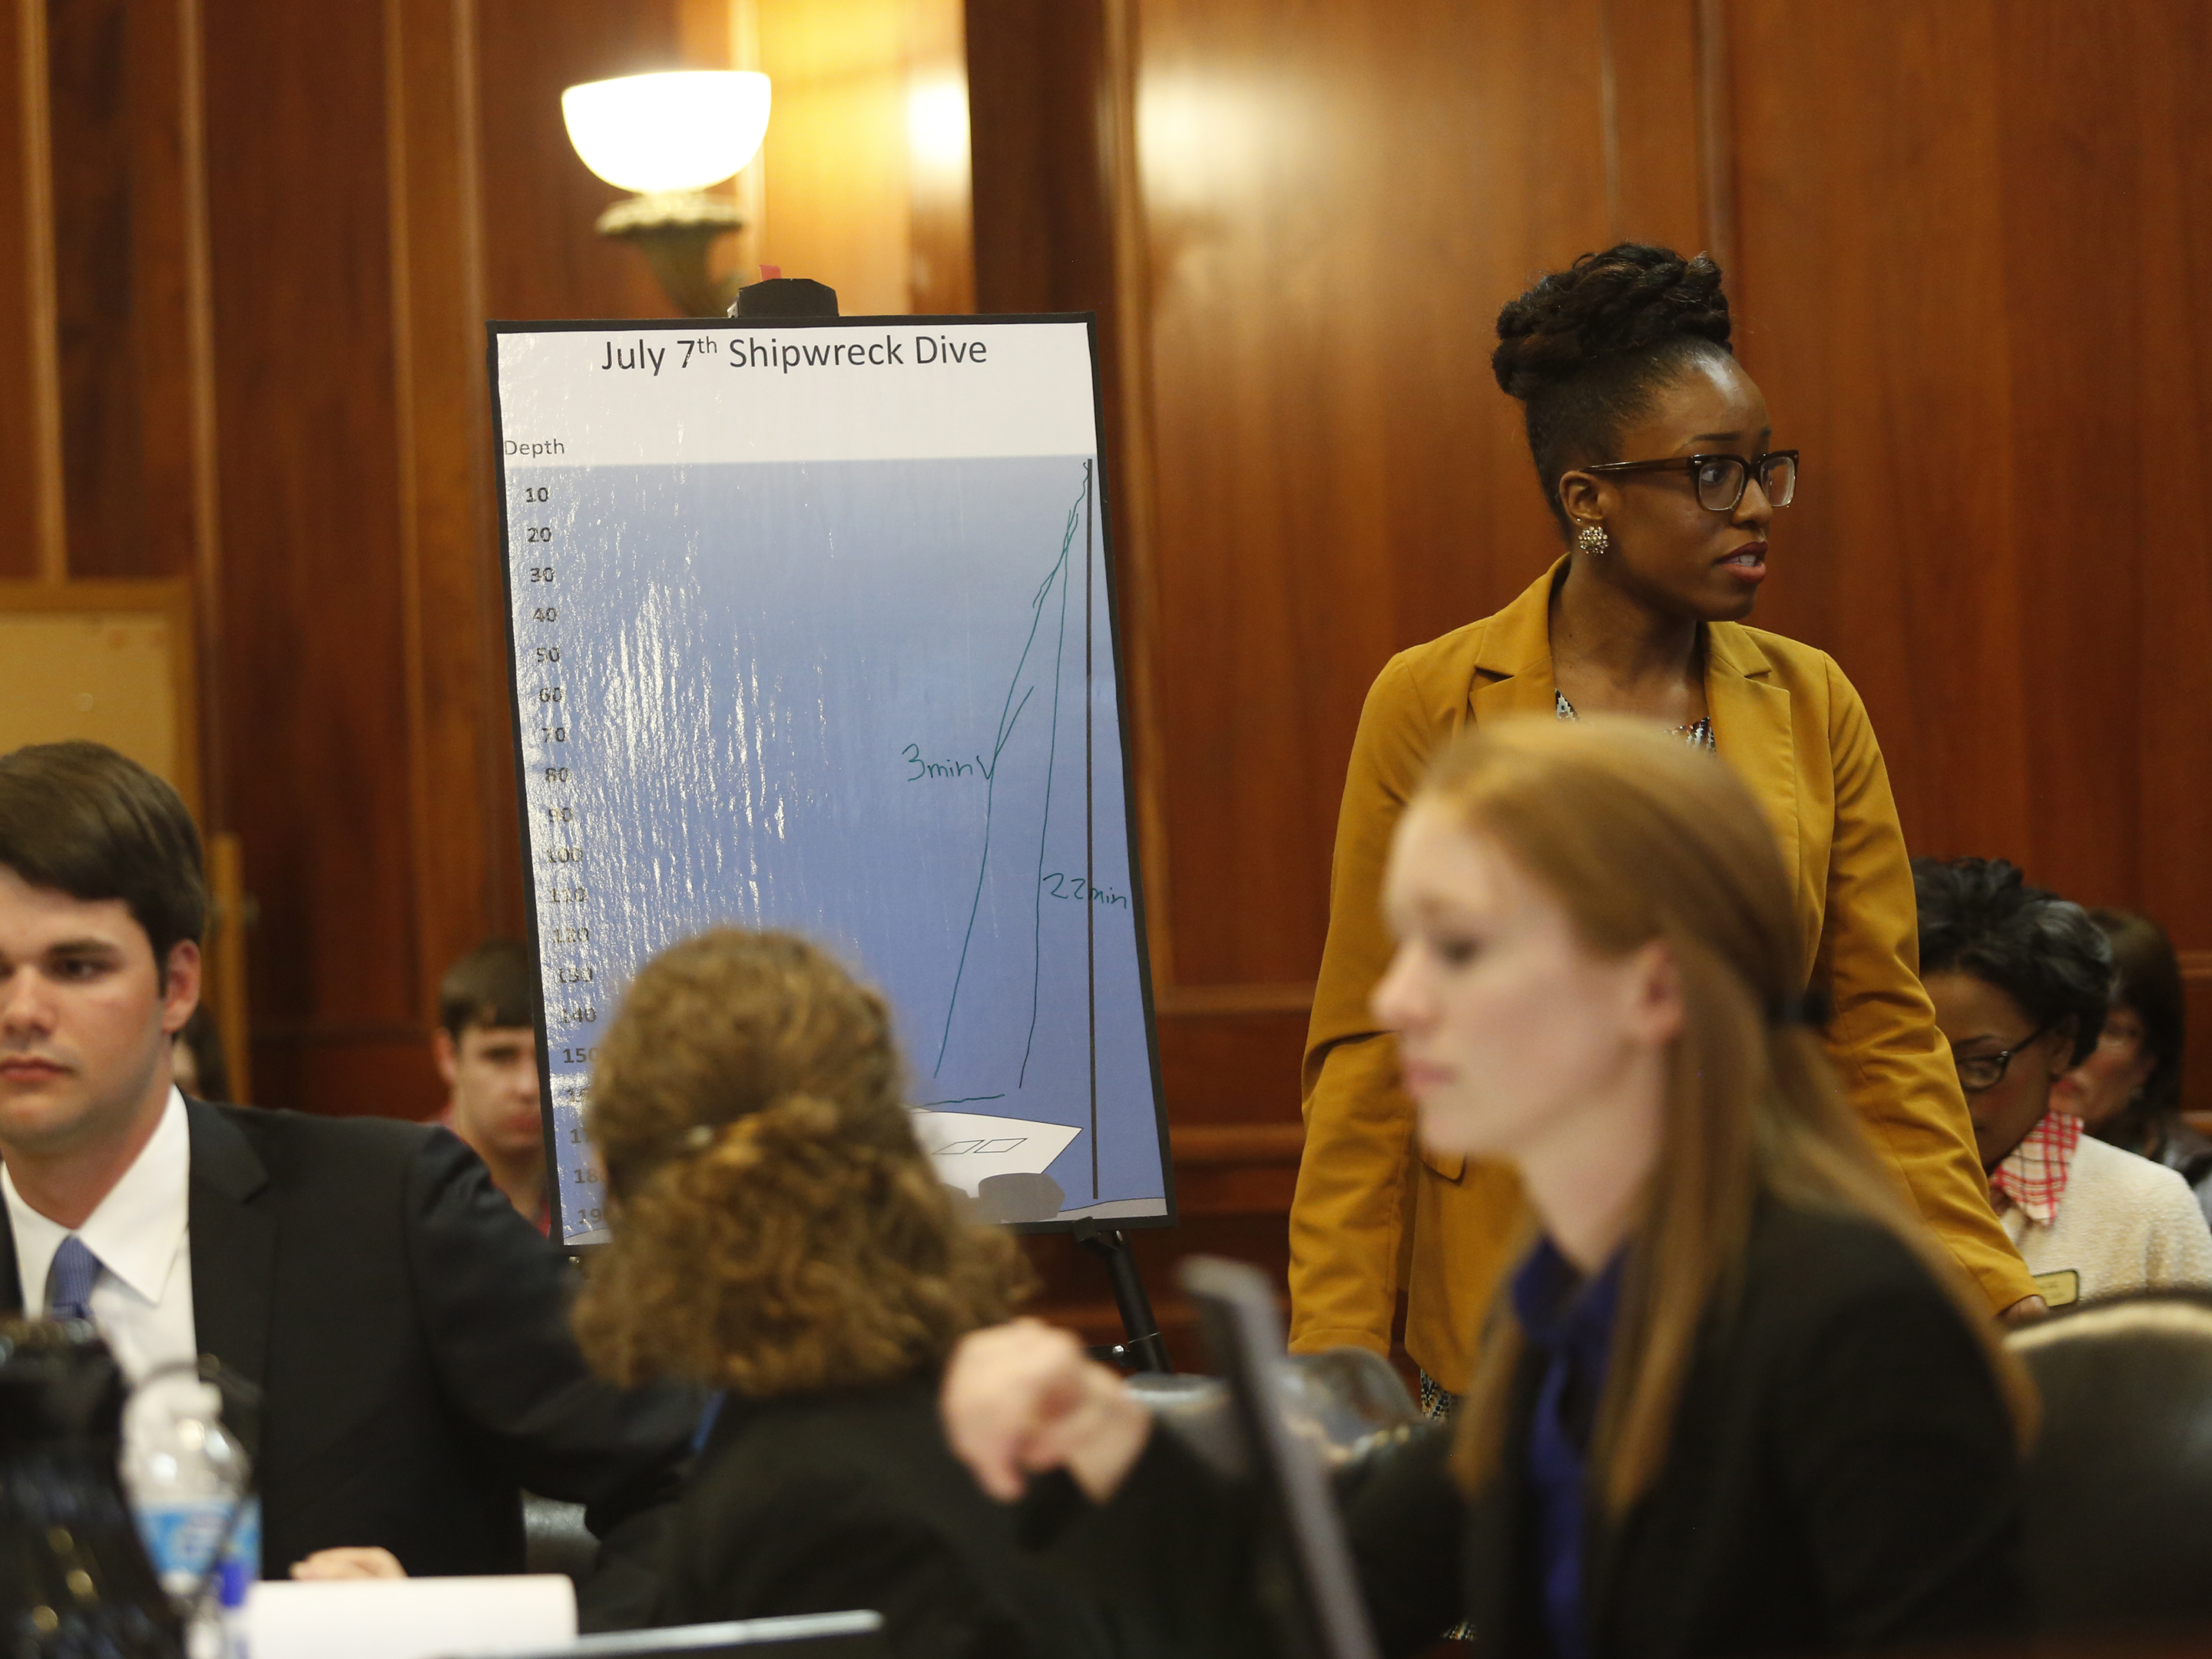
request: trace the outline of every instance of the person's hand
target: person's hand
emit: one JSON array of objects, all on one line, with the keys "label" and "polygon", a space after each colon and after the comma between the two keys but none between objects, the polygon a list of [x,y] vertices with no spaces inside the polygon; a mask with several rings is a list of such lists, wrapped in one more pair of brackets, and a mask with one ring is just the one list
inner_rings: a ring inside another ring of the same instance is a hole
[{"label": "person's hand", "polygon": [[1999,1315],[2000,1322],[2009,1327],[2019,1327],[2035,1323],[2049,1316],[2052,1310],[2041,1295],[2032,1295],[2006,1307]]},{"label": "person's hand", "polygon": [[1073,1337],[1029,1318],[969,1334],[957,1346],[947,1367],[939,1406],[950,1443],[988,1493],[1006,1503],[1019,1498],[1030,1475],[1065,1468],[1094,1503],[1110,1498],[1142,1450],[1152,1429],[1152,1414],[1125,1390],[1114,1373],[1087,1358]]},{"label": "person's hand", "polygon": [[292,1566],[289,1576],[295,1580],[322,1581],[405,1578],[408,1575],[398,1559],[387,1550],[374,1547],[332,1547],[314,1553]]}]

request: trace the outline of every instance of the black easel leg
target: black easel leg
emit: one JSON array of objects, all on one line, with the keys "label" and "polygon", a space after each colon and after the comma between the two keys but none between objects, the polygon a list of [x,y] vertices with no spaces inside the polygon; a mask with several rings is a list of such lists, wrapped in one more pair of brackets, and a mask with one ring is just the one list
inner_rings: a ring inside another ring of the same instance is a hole
[{"label": "black easel leg", "polygon": [[1079,1244],[1101,1259],[1105,1267],[1126,1333],[1121,1352],[1137,1370],[1166,1374],[1171,1370],[1167,1352],[1133,1255],[1120,1231],[1100,1229],[1093,1219],[1084,1217],[1074,1223],[1070,1233]]}]

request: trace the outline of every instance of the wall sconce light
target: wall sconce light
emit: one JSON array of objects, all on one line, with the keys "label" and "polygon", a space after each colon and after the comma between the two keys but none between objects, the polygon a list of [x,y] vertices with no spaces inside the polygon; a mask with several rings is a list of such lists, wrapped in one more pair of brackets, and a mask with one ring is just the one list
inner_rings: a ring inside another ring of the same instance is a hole
[{"label": "wall sconce light", "polygon": [[718,238],[744,227],[734,202],[705,194],[706,187],[732,176],[753,159],[763,141],[771,104],[769,77],[744,71],[681,71],[634,76],[573,86],[562,93],[562,111],[573,147],[591,172],[607,182],[638,193],[610,207],[597,221],[598,234],[632,242],[642,252],[670,300],[686,316],[720,316],[734,295],[735,278],[717,280],[708,270],[708,251]]}]

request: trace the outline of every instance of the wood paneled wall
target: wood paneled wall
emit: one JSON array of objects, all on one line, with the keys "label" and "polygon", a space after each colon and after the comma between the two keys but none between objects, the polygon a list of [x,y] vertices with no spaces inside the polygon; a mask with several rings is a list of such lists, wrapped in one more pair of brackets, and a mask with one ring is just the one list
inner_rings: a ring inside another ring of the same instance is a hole
[{"label": "wood paneled wall", "polygon": [[955,0],[750,0],[756,21],[757,64],[771,76],[775,106],[762,162],[772,206],[766,242],[789,275],[811,275],[836,289],[847,315],[966,312],[974,306],[962,10]]},{"label": "wood paneled wall", "polygon": [[1821,8],[1794,0],[1583,0],[1583,3],[1313,4],[1297,13],[1231,0],[1132,0],[1144,244],[1154,529],[1148,602],[1171,983],[1182,1001],[1291,1002],[1318,957],[1336,794],[1362,693],[1389,653],[1493,609],[1555,554],[1511,405],[1486,370],[1494,311],[1536,273],[1621,235],[1714,249],[1729,267],[1744,358],[1808,465],[1802,498],[1777,527],[1777,578],[1758,621],[1829,647],[1868,693],[1917,851],[2004,853],[2069,896],[2148,908],[2191,951],[2212,947],[2212,738],[2197,715],[2212,672],[2212,556],[2204,529],[2208,329],[2197,297],[2212,251],[2212,143],[2186,118],[2186,88],[2212,64],[2212,20],[2184,0],[2085,9],[2048,0]]},{"label": "wood paneled wall", "polygon": [[[1802,498],[1776,528],[1776,575],[1757,621],[1830,648],[1868,695],[1916,852],[2006,854],[2070,896],[2142,908],[2166,922],[2185,954],[2200,1040],[2212,1031],[2212,736],[2198,716],[2212,671],[2212,562],[2204,530],[2207,260],[2212,257],[2212,143],[2185,119],[2185,91],[2212,69],[2212,22],[2185,0],[2085,9],[2051,0],[1816,6],[1808,0],[1319,0],[1289,11],[1261,0],[969,0],[980,298],[985,308],[1096,303],[1119,324],[1117,442],[1163,1048],[1187,1190],[1226,1209],[1283,1207],[1297,1154],[1297,1066],[1343,768],[1364,690],[1389,653],[1495,609],[1556,554],[1516,419],[1486,367],[1495,311],[1536,275],[1623,236],[1712,251],[1729,270],[1743,357],[1807,464]],[[2212,1066],[2199,1064],[2190,1097],[2212,1105]]]},{"label": "wood paneled wall", "polygon": [[66,570],[53,222],[46,7],[40,0],[12,0],[0,22],[0,579],[58,579]]},{"label": "wood paneled wall", "polygon": [[[965,0],[964,50],[947,0],[846,8],[842,41],[799,0],[398,0],[326,9],[265,0],[9,0],[1,33],[0,576],[191,574],[202,599],[210,827],[240,830],[259,910],[254,992],[263,1098],[327,1110],[423,1110],[434,1103],[425,1038],[437,969],[479,933],[516,927],[520,902],[489,508],[480,325],[486,316],[642,316],[663,309],[641,261],[588,229],[613,194],[573,161],[558,120],[561,86],[641,66],[787,58],[793,117],[744,191],[766,211],[743,257],[793,259],[873,305],[1099,311],[1162,1047],[1189,1224],[1144,1247],[1154,1263],[1193,1242],[1277,1259],[1298,1144],[1296,1078],[1342,770],[1364,688],[1389,653],[1495,608],[1554,551],[1511,405],[1488,375],[1491,318],[1532,276],[1626,234],[1713,250],[1730,271],[1743,357],[1808,462],[1759,620],[1831,648],[1868,695],[1917,849],[2007,853],[2067,893],[2150,909],[2212,975],[2212,740],[2204,726],[2212,582],[2203,511],[2212,153],[2185,100],[2212,68],[2212,26],[2192,0],[2085,8],[2056,0]],[[958,84],[963,57],[973,160],[972,276],[966,267],[968,192],[921,167],[869,191],[800,140],[809,95],[831,131],[841,64],[893,88]],[[1075,1267],[1047,1255],[1055,1289],[1076,1296]]]},{"label": "wood paneled wall", "polygon": [[2069,897],[2144,910],[2166,924],[2185,956],[2198,1063],[2187,1079],[2191,1104],[2212,1107],[2212,737],[2201,713],[2212,692],[2212,556],[2205,502],[2212,472],[2212,324],[2203,303],[2212,270],[2212,140],[2188,112],[2212,60],[2212,15],[2186,0],[2079,8],[2049,0],[1981,0],[1935,7],[1885,0],[1839,9],[1737,0],[1729,18],[1745,359],[1808,460],[1765,621],[1830,649],[1867,696],[1916,852],[2005,855]]},{"label": "wood paneled wall", "polygon": [[[441,1103],[428,1049],[437,975],[481,936],[520,931],[522,900],[490,477],[483,326],[486,318],[665,315],[667,305],[635,252],[592,234],[593,218],[622,193],[592,177],[569,150],[558,106],[564,85],[643,68],[726,65],[747,52],[779,72],[792,34],[840,9],[806,0],[394,0],[325,9],[263,0],[6,0],[0,71],[9,91],[0,143],[0,577],[191,577],[202,634],[207,828],[241,833],[256,917],[252,960],[258,1097],[329,1112],[429,1113]],[[896,157],[896,282],[866,297],[884,309],[969,303],[964,134],[914,167]],[[895,0],[890,146],[908,145],[899,101],[910,82],[961,89],[957,0]],[[801,255],[876,221],[794,164],[781,222]],[[742,252],[778,257],[757,226]]]}]

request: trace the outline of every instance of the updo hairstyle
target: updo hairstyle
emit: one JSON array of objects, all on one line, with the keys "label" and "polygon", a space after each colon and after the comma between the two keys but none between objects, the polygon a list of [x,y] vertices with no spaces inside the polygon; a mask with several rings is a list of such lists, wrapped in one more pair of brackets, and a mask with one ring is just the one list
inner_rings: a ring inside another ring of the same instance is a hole
[{"label": "updo hairstyle", "polygon": [[2073,1044],[2069,1066],[2080,1064],[2098,1046],[2112,988],[2112,950],[2105,936],[2081,906],[2026,883],[2021,869],[2005,859],[1916,859],[1911,862],[1917,901],[1921,976],[1949,971],[1969,975],[2005,993],[2039,1030],[2065,1030]]},{"label": "updo hairstyle", "polygon": [[1580,465],[1629,459],[1617,453],[1621,432],[1648,409],[1655,393],[1694,357],[1730,356],[1730,320],[1719,268],[1704,253],[1686,260],[1669,249],[1626,241],[1603,252],[1583,254],[1567,270],[1547,275],[1499,313],[1492,366],[1500,388],[1524,404],[1527,435],[1540,486],[1564,536],[1571,530],[1558,493],[1561,476]]},{"label": "updo hairstyle", "polygon": [[1005,1319],[1027,1282],[1027,1268],[1010,1236],[969,1217],[915,1140],[902,1097],[902,1073],[885,1004],[813,945],[791,934],[718,929],[677,945],[649,963],[631,984],[596,1060],[588,1130],[605,1165],[613,1241],[593,1264],[575,1313],[575,1331],[593,1368],[626,1387],[657,1376],[681,1377],[751,1397],[888,1382],[936,1367],[967,1331]]}]

